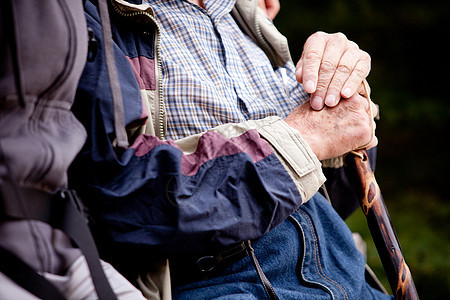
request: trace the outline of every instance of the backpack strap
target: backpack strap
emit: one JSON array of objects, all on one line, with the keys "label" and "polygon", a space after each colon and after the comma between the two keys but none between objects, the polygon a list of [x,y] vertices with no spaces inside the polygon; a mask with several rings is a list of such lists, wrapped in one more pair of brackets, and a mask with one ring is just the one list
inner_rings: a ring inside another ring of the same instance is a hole
[{"label": "backpack strap", "polygon": [[63,300],[65,298],[59,290],[52,284],[42,276],[37,273],[28,265],[15,255],[2,247],[0,247],[0,271],[24,289],[41,299]]},{"label": "backpack strap", "polygon": [[115,128],[117,146],[121,148],[127,148],[129,145],[127,135],[125,128],[125,120],[122,96],[115,62],[114,53],[112,31],[109,14],[107,0],[98,0],[98,7],[102,28],[103,44],[105,59],[110,86],[113,105],[114,123],[114,130]]},{"label": "backpack strap", "polygon": [[[0,221],[7,219],[30,219],[37,220],[48,223],[54,228],[58,228],[65,232],[80,249],[86,259],[97,294],[100,299],[117,299],[108,281],[101,265],[100,260],[96,246],[88,226],[88,221],[85,214],[85,209],[75,191],[71,190],[63,190],[53,195],[42,191],[29,188],[18,187],[12,184],[5,182],[0,185],[0,205],[3,216],[0,216]],[[29,275],[18,278],[24,282],[38,275],[34,272],[28,272],[23,268],[24,274],[29,273]],[[6,253],[2,251],[0,255],[2,261],[7,260],[2,256]],[[0,270],[6,274],[3,270],[5,266],[0,264]],[[22,287],[24,283],[19,283]]]}]

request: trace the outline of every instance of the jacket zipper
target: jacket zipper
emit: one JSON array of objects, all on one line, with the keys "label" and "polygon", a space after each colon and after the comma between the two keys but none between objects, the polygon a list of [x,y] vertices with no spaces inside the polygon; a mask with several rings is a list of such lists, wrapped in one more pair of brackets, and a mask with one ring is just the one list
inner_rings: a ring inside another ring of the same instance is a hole
[{"label": "jacket zipper", "polygon": [[161,38],[161,29],[157,21],[154,16],[149,13],[145,11],[141,11],[125,12],[120,9],[114,2],[112,6],[115,12],[122,16],[127,17],[132,17],[140,15],[148,17],[152,21],[156,28],[156,43],[155,47],[156,51],[157,73],[158,79],[158,101],[157,120],[157,124],[154,124],[155,130],[155,134],[159,139],[164,140],[165,134],[165,107],[163,95],[162,72],[162,64],[160,52]]},{"label": "jacket zipper", "polygon": [[276,63],[276,65],[281,66],[283,65],[279,58],[276,56],[275,52],[262,33],[260,27],[259,23],[256,16],[257,5],[258,7],[257,1],[254,1],[255,5],[254,22],[255,29],[256,31],[257,37],[256,37],[262,46],[263,48],[267,50],[266,55],[270,56],[271,60],[272,61]]},{"label": "jacket zipper", "polygon": [[312,281],[305,279],[303,272],[303,265],[305,258],[305,237],[303,229],[299,221],[292,216],[290,215],[288,218],[293,224],[301,234],[302,254],[300,268],[301,279],[308,284],[317,286],[331,295],[332,299],[335,299],[335,297],[331,289],[330,289],[326,286],[320,283]]},{"label": "jacket zipper", "polygon": [[260,29],[260,26],[255,17],[255,27],[257,35],[258,40],[262,46],[263,47],[267,50],[267,53],[266,54],[272,58],[272,61],[277,62],[275,63],[279,66],[281,66],[281,64],[274,51],[270,45],[264,37]]}]

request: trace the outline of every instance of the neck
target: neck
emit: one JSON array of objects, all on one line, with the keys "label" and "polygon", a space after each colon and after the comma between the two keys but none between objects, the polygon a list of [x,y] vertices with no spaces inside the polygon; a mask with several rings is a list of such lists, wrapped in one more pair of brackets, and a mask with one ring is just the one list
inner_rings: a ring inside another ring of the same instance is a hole
[{"label": "neck", "polygon": [[205,8],[203,1],[204,0],[190,0],[188,1],[199,6],[200,7]]}]

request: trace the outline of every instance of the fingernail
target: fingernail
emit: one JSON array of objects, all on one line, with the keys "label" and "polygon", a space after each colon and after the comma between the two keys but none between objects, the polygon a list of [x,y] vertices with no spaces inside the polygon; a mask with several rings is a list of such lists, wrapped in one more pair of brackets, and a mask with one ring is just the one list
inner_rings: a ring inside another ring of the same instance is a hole
[{"label": "fingernail", "polygon": [[351,89],[347,87],[347,88],[344,89],[342,95],[347,98],[351,97],[352,96],[351,92],[352,93]]},{"label": "fingernail", "polygon": [[304,86],[304,90],[308,93],[313,93],[315,90],[315,85],[313,81],[311,80],[309,80],[305,82]]},{"label": "fingernail", "polygon": [[311,107],[315,110],[320,110],[322,109],[324,104],[323,102],[323,98],[318,96],[314,96],[311,100]]},{"label": "fingernail", "polygon": [[332,107],[336,105],[337,104],[336,97],[335,95],[329,94],[331,95],[327,95],[327,97],[325,99],[325,105]]}]

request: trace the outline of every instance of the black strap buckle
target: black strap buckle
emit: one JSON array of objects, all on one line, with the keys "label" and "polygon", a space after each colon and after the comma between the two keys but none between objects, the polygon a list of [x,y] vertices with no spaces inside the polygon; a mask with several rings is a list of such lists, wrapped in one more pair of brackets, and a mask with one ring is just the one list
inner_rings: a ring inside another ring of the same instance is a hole
[{"label": "black strap buckle", "polygon": [[58,191],[54,196],[64,201],[70,201],[76,208],[84,218],[87,224],[88,224],[90,219],[89,216],[89,211],[87,207],[85,206],[75,190],[69,190],[66,189]]},{"label": "black strap buckle", "polygon": [[216,269],[217,263],[217,262],[214,256],[206,256],[199,258],[196,263],[197,266],[199,267],[200,271],[205,273],[210,272]]},{"label": "black strap buckle", "polygon": [[220,267],[225,267],[232,264],[237,261],[247,256],[248,254],[244,242],[239,243],[235,244],[223,248],[220,252],[213,256],[211,255],[200,257],[195,263],[202,273],[206,274],[211,272],[215,270]]}]

